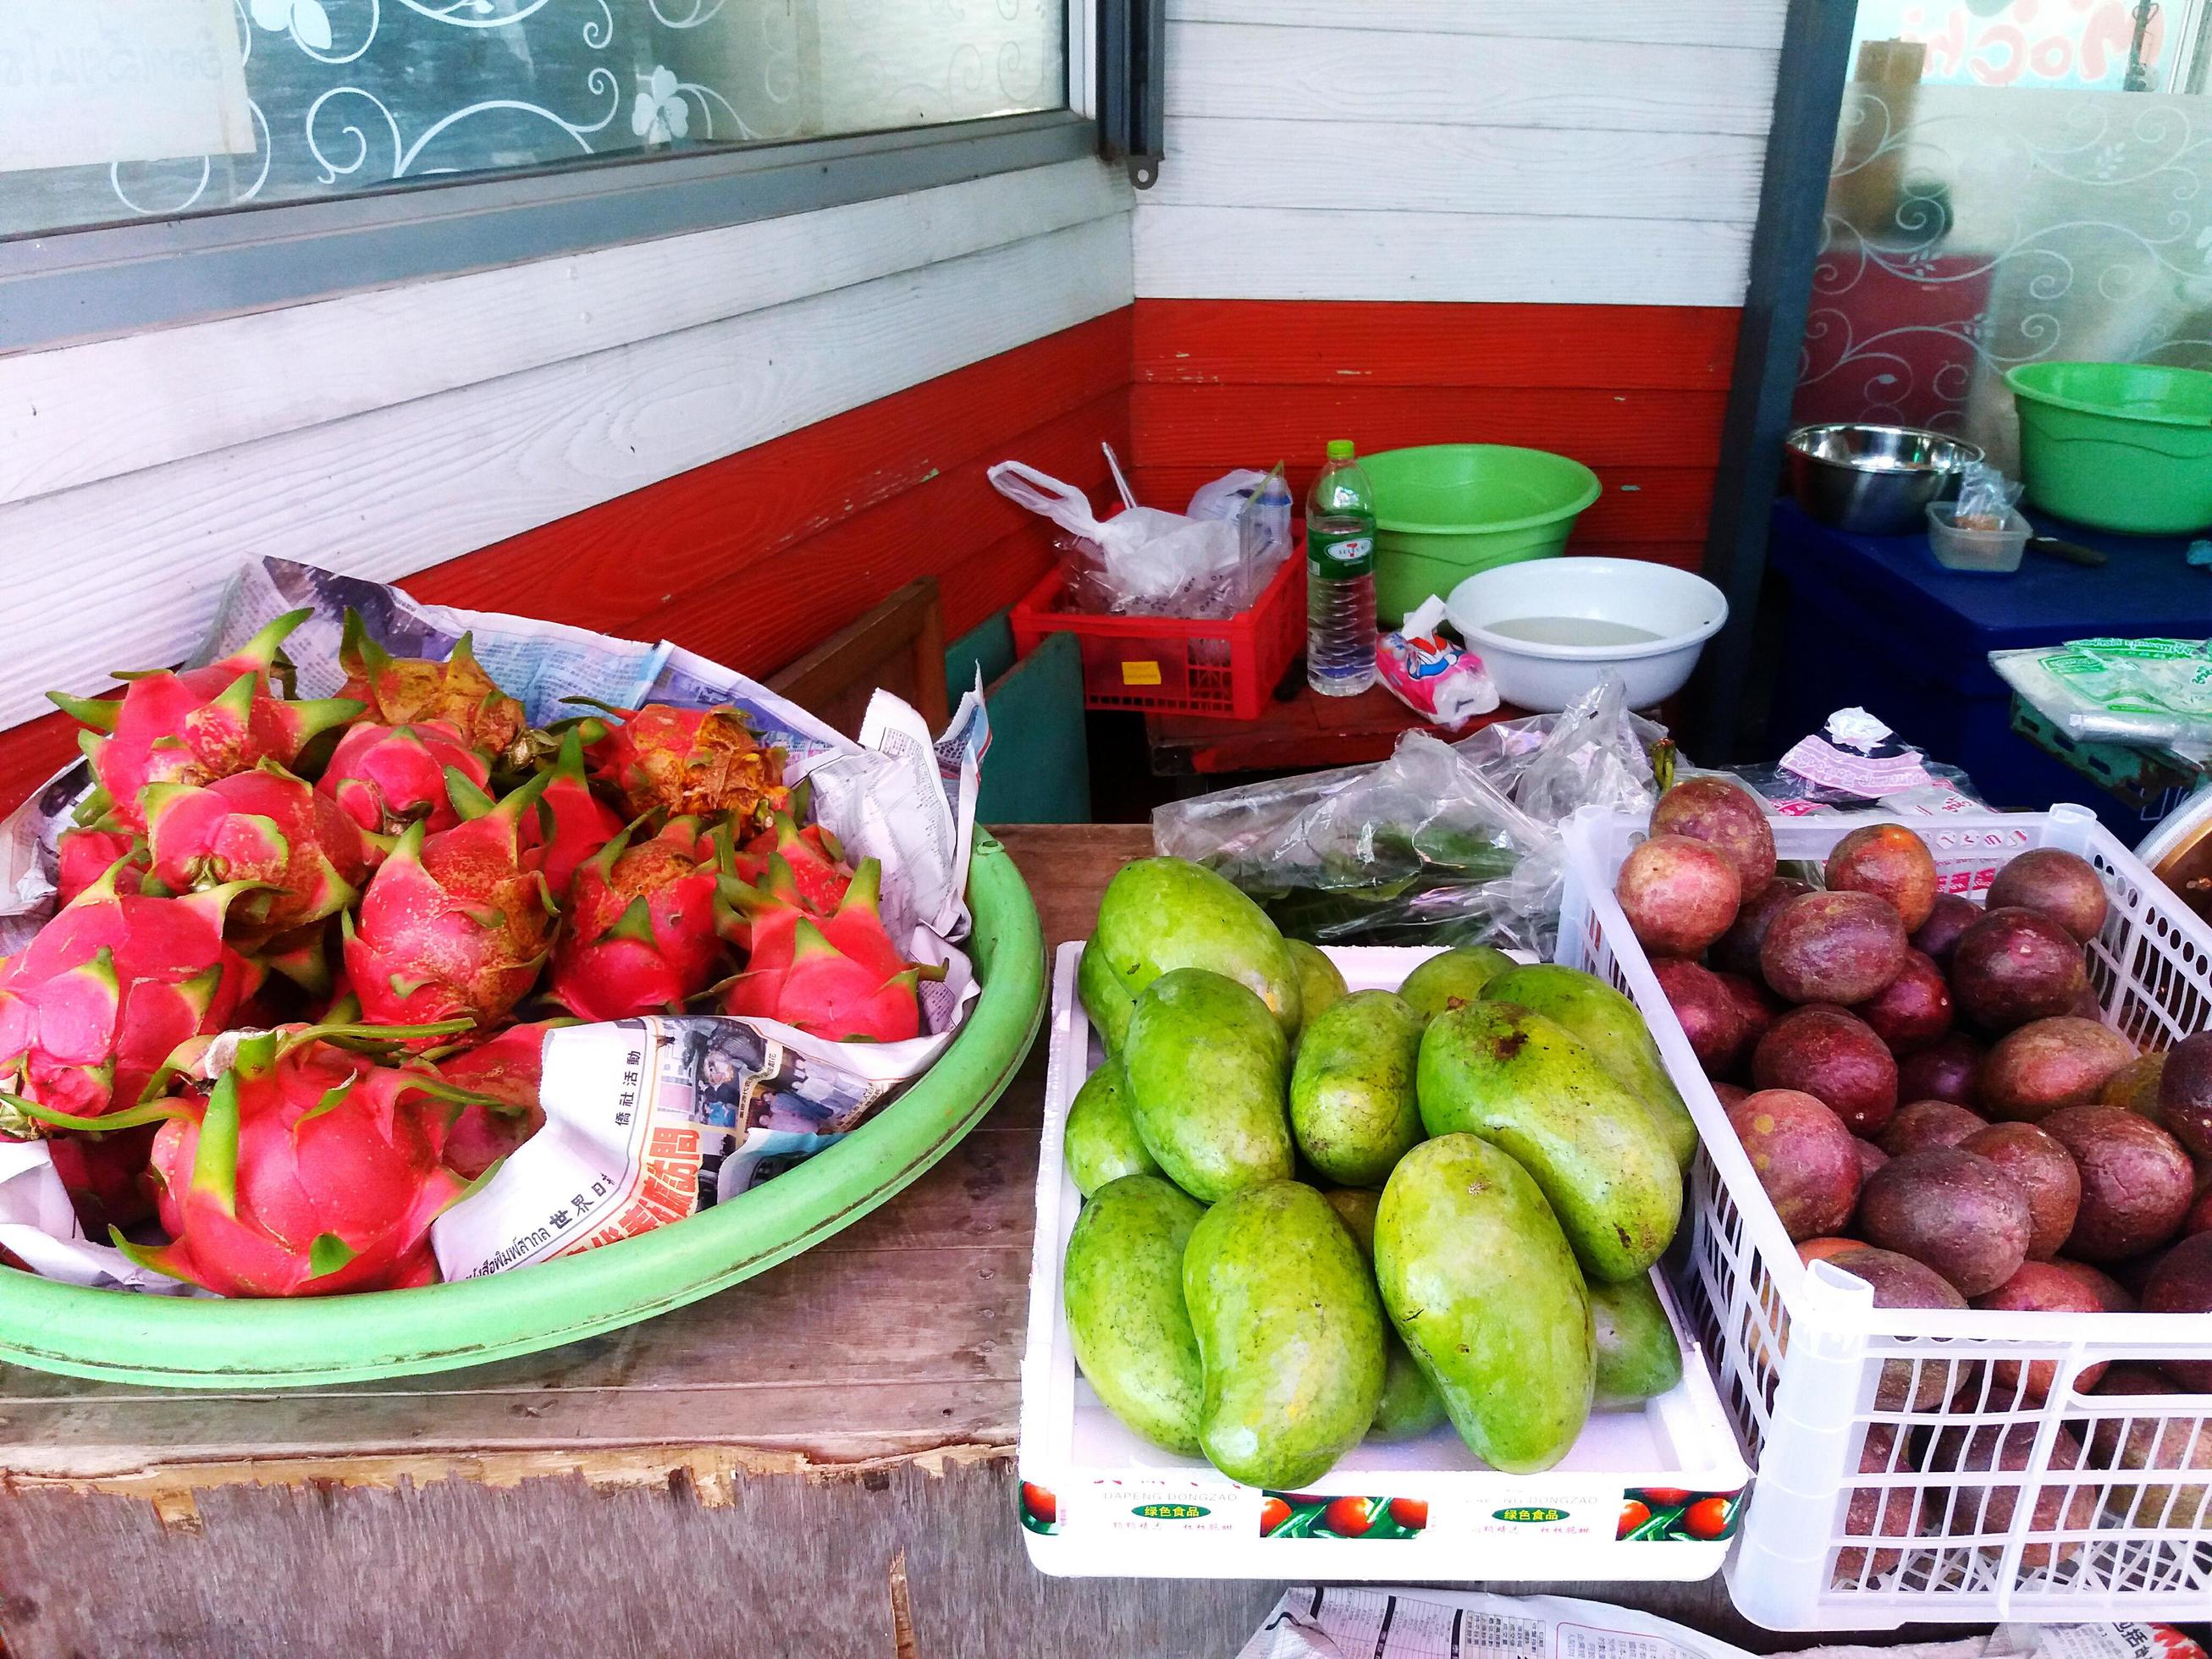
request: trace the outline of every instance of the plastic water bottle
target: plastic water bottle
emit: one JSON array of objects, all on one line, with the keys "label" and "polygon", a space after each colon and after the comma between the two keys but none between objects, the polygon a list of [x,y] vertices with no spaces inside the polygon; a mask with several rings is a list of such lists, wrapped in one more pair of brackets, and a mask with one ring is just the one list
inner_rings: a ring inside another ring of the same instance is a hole
[{"label": "plastic water bottle", "polygon": [[1309,588],[1308,678],[1310,687],[1325,696],[1353,696],[1370,689],[1376,678],[1376,616],[1373,581],[1376,516],[1371,483],[1355,459],[1352,442],[1336,439],[1327,445],[1328,463],[1316,478],[1309,496],[1306,522]]}]

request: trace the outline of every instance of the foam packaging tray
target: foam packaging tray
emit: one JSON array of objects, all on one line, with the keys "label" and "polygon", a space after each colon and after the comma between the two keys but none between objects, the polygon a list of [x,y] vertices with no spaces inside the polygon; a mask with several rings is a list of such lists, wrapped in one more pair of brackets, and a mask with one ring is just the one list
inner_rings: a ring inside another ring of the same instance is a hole
[{"label": "foam packaging tray", "polygon": [[[1720,1569],[1749,1474],[1710,1378],[1662,1279],[1659,1285],[1685,1352],[1684,1382],[1640,1409],[1596,1413],[1562,1465],[1536,1476],[1508,1476],[1478,1462],[1449,1425],[1421,1441],[1359,1446],[1304,1492],[1275,1494],[1232,1481],[1204,1462],[1158,1450],[1121,1425],[1079,1375],[1061,1303],[1063,1253],[1083,1200],[1063,1166],[1062,1136],[1069,1103],[1103,1052],[1074,994],[1079,943],[1060,945],[1053,975],[1050,1049],[1021,1407],[1019,1520],[1033,1564],[1053,1575],[1419,1581],[1535,1579],[1701,1580]],[[1429,950],[1329,948],[1352,988],[1394,988]]]}]

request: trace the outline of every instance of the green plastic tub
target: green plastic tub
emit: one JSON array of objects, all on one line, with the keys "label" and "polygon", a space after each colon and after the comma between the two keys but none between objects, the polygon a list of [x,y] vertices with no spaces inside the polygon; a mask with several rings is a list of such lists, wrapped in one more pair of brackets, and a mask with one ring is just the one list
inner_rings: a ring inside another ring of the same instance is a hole
[{"label": "green plastic tub", "polygon": [[2039,362],[2016,367],[2008,375],[2021,414],[2022,477],[2029,504],[2083,525],[2128,533],[2154,535],[2190,534],[2212,527],[2212,372],[2152,365],[2084,362]]},{"label": "green plastic tub", "polygon": [[1432,594],[1445,598],[1465,578],[1492,568],[1560,555],[1579,516],[1601,493],[1598,477],[1583,464],[1545,451],[1499,445],[1451,444],[1380,451],[1360,460],[1374,487],[1378,520],[1376,590],[1378,618],[1391,626]]},{"label": "green plastic tub", "polygon": [[36,1369],[100,1380],[179,1388],[263,1389],[358,1382],[440,1371],[554,1347],[663,1314],[765,1271],[844,1228],[906,1187],[964,1137],[1014,1077],[1041,1025],[1045,1003],[1044,959],[1038,919],[1024,883],[1004,849],[979,830],[967,894],[975,927],[969,945],[982,989],[964,1026],[933,1068],[877,1117],[832,1147],[726,1204],[637,1237],[503,1274],[416,1289],[288,1300],[191,1299],[82,1288],[0,1267],[0,1358]]}]

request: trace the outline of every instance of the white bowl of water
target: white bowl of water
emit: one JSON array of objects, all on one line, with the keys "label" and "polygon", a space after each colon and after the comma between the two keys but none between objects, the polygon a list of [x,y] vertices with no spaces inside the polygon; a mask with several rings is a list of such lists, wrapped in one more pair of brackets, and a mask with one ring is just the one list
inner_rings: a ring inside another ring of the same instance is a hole
[{"label": "white bowl of water", "polygon": [[1447,617],[1464,641],[1483,659],[1503,701],[1534,712],[1559,711],[1591,688],[1608,669],[1624,679],[1631,708],[1647,708],[1680,690],[1694,669],[1704,645],[1728,620],[1728,603],[1719,587],[1695,574],[1645,561],[1571,556],[1500,567],[1473,575],[1455,587],[1446,600]]}]

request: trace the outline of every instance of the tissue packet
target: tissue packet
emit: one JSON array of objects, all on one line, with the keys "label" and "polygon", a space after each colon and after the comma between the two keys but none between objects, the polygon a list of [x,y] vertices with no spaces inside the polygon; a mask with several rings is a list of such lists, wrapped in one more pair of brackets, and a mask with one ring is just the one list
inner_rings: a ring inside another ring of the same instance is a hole
[{"label": "tissue packet", "polygon": [[1433,595],[1406,617],[1398,630],[1381,635],[1376,647],[1378,678],[1395,696],[1435,725],[1450,727],[1498,708],[1501,699],[1480,657],[1444,637],[1439,629],[1444,616],[1444,600]]}]

